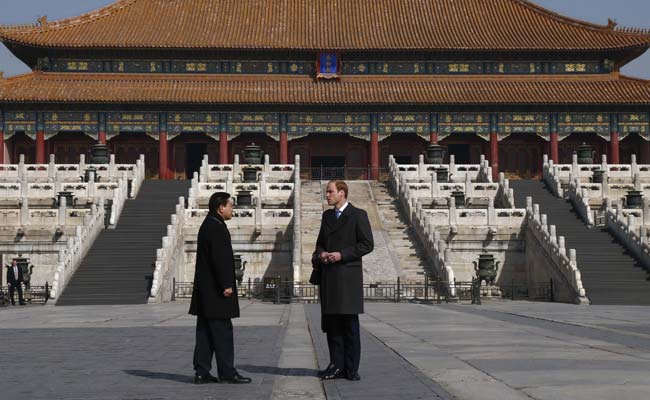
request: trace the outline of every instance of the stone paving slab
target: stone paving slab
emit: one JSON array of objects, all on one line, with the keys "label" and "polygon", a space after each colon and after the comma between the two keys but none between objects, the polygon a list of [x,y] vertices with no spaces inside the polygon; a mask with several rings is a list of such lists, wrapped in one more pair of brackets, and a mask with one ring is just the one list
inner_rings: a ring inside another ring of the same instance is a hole
[{"label": "stone paving slab", "polygon": [[[86,329],[76,328],[17,330],[3,330],[5,337],[11,338],[11,346],[4,346],[0,367],[3,371],[2,382],[3,399],[169,399],[192,398],[201,399],[218,398],[258,399],[271,397],[274,377],[263,370],[257,370],[252,367],[277,365],[278,352],[273,350],[282,334],[282,327],[268,327],[236,327],[236,344],[235,349],[237,364],[242,373],[252,377],[253,383],[244,387],[232,385],[192,385],[192,354],[194,343],[194,332],[186,328],[130,328]],[[259,346],[271,346],[270,351],[259,351]],[[15,386],[9,382],[23,382]]]},{"label": "stone paving slab", "polygon": [[[451,399],[452,396],[409,363],[388,348],[362,328],[361,336],[362,356],[360,368],[361,381],[354,382],[343,379],[322,382],[328,399]],[[320,330],[320,305],[306,305],[305,307],[310,331],[318,359],[319,369],[324,369],[329,363],[326,335]]]},{"label": "stone paving slab", "polygon": [[[594,322],[607,318],[614,309],[596,309],[588,307],[547,304],[527,304],[528,310],[521,309],[523,302],[481,306],[388,304],[368,304],[362,322],[363,326],[458,398],[467,399],[503,398],[524,399],[646,399],[650,390],[650,353],[647,349],[650,344],[650,337],[640,337],[638,333],[606,330],[599,326],[584,325],[585,319]],[[619,307],[628,324],[646,325],[648,309],[638,308],[633,311]],[[558,320],[542,319],[541,314],[548,316],[557,315]]]},{"label": "stone paving slab", "polygon": [[650,398],[650,307],[585,306],[545,303],[485,301],[482,306],[367,303],[366,314],[361,316],[362,342],[361,382],[340,380],[321,383],[315,376],[317,368],[324,368],[329,360],[325,337],[321,330],[318,305],[275,305],[243,300],[241,304],[243,318],[235,319],[236,365],[242,373],[253,378],[251,385],[191,385],[195,318],[187,314],[188,303],[178,302],[158,305],[74,307],[12,307],[0,309],[0,332],[4,339],[0,359],[0,399],[310,399],[417,399],[454,398],[458,399],[619,400]]},{"label": "stone paving slab", "polygon": [[192,360],[195,318],[187,314],[188,303],[153,306],[34,308],[25,313],[1,313],[0,332],[11,344],[4,346],[0,359],[2,399],[219,399],[227,398],[246,399],[267,399],[271,397],[276,377],[286,372],[277,368],[282,350],[288,307],[256,304],[243,304],[246,317],[234,320],[236,366],[242,374],[252,378],[254,383],[247,385],[195,385],[191,383],[193,372]]}]

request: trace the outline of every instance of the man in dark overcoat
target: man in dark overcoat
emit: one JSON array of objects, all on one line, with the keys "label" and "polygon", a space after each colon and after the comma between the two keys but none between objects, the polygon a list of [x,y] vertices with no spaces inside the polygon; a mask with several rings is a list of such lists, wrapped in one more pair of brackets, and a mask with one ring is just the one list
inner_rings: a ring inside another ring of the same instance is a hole
[{"label": "man in dark overcoat", "polygon": [[9,288],[9,295],[12,305],[15,305],[15,301],[14,294],[17,291],[20,305],[25,305],[23,296],[22,285],[24,282],[24,275],[21,267],[17,264],[16,260],[12,260],[12,265],[8,267],[7,272],[6,278],[7,284]]},{"label": "man in dark overcoat", "polygon": [[343,378],[355,381],[359,380],[360,347],[359,314],[364,312],[363,301],[363,278],[362,257],[372,251],[374,245],[371,227],[366,211],[355,207],[347,201],[348,195],[348,185],[342,181],[330,181],[327,186],[326,195],[328,204],[335,207],[324,212],[313,258],[314,263],[320,273],[320,281],[322,328],[327,335],[328,346],[330,355],[330,365],[318,375],[325,380]]},{"label": "man in dark overcoat", "polygon": [[[252,379],[242,377],[234,367],[234,347],[232,319],[240,316],[235,276],[235,266],[230,234],[225,222],[232,218],[233,202],[228,193],[218,192],[212,195],[209,201],[209,212],[198,231],[196,263],[192,297],[189,313],[197,316],[196,341],[193,360],[195,372],[194,383],[250,383]],[[217,364],[218,378],[210,374],[213,353]]]}]

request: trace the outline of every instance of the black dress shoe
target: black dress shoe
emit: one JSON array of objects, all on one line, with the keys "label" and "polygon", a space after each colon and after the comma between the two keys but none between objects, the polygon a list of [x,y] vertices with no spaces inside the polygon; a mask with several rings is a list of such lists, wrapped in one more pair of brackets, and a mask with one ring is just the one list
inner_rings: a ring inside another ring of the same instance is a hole
[{"label": "black dress shoe", "polygon": [[247,384],[252,382],[252,378],[244,377],[237,373],[233,377],[227,378],[221,378],[221,383],[234,384]]},{"label": "black dress shoe", "polygon": [[216,377],[209,374],[204,376],[197,374],[195,374],[193,381],[194,384],[200,384],[215,383],[219,383],[219,379]]},{"label": "black dress shoe", "polygon": [[320,370],[317,375],[320,379],[321,378],[326,375],[327,375],[335,368],[334,364],[330,363],[324,370]]},{"label": "black dress shoe", "polygon": [[337,368],[333,368],[331,371],[321,377],[321,380],[326,380],[341,379],[346,377],[346,376],[343,370]]},{"label": "black dress shoe", "polygon": [[360,381],[361,378],[360,377],[359,373],[355,371],[356,372],[348,372],[346,375],[346,379],[347,379],[351,381]]}]

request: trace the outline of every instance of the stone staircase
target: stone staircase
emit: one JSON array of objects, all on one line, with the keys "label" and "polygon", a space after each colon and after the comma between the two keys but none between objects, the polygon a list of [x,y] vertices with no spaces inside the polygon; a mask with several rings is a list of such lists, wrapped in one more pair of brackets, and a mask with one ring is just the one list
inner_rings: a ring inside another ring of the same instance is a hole
[{"label": "stone staircase", "polygon": [[300,280],[305,282],[308,281],[312,268],[311,261],[311,257],[314,250],[321,223],[322,215],[326,203],[323,199],[325,184],[318,180],[301,182],[301,250],[301,275]]},{"label": "stone staircase", "polygon": [[387,182],[372,181],[370,184],[378,213],[378,215],[383,227],[383,231],[386,235],[391,247],[393,251],[393,256],[397,258],[399,275],[404,282],[414,281],[415,282],[422,282],[424,278],[424,272],[432,273],[430,261],[427,259],[426,254],[412,228],[402,214],[400,205],[398,199],[392,196]]},{"label": "stone staircase", "polygon": [[102,231],[55,305],[137,304],[146,304],[148,296],[148,278],[153,272],[153,264],[156,258],[156,251],[160,246],[179,196],[186,196],[189,189],[189,181],[170,181],[146,180],[143,185],[136,199],[128,200],[116,228]]},{"label": "stone staircase", "polygon": [[373,232],[374,248],[373,252],[363,258],[364,278],[364,282],[368,283],[389,282],[395,282],[400,275],[399,268],[399,262],[391,243],[388,233],[384,227],[371,187],[372,183],[369,181],[348,181],[349,193],[349,201],[357,207],[364,209],[367,212],[370,224]]},{"label": "stone staircase", "polygon": [[540,205],[540,213],[547,215],[549,225],[556,225],[557,235],[565,237],[567,247],[576,249],[578,265],[587,296],[593,305],[650,305],[650,283],[647,279],[647,273],[622,245],[617,242],[606,230],[599,228],[589,228],[574,211],[570,202],[557,198],[548,191],[544,183],[538,180],[523,180],[519,181],[511,181],[510,185],[514,190],[516,207],[525,208],[525,198],[530,195],[535,203]]}]

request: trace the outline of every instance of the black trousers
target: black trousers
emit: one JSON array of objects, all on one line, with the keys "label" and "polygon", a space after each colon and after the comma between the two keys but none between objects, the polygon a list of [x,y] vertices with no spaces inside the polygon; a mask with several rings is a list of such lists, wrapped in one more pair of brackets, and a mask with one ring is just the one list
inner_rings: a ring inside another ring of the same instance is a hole
[{"label": "black trousers", "polygon": [[196,342],[193,361],[195,370],[198,375],[207,376],[212,368],[212,361],[213,353],[217,366],[218,376],[221,378],[232,378],[236,373],[234,366],[234,351],[233,326],[230,319],[207,319],[198,315],[196,330]]},{"label": "black trousers", "polygon": [[15,306],[14,292],[17,291],[18,293],[19,304],[23,304],[24,303],[22,287],[22,284],[18,283],[14,285],[12,284],[9,288],[9,295],[11,300],[11,304]]},{"label": "black trousers", "polygon": [[360,364],[360,354],[361,350],[359,320],[358,314],[331,314],[329,315],[324,315],[324,322],[327,329],[327,338],[330,357],[330,361],[335,367],[350,373],[357,372]]}]

